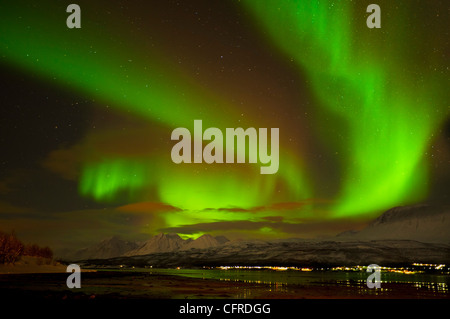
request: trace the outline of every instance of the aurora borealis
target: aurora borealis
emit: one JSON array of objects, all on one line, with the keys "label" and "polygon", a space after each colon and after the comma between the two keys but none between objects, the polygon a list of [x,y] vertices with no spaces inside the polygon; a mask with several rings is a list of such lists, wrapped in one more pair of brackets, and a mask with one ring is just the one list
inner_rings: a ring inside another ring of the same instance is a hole
[{"label": "aurora borealis", "polygon": [[[299,67],[307,73],[313,90],[320,101],[319,106],[334,113],[346,123],[348,136],[345,141],[345,148],[351,149],[345,162],[344,180],[336,209],[337,214],[355,214],[376,209],[383,209],[403,201],[423,196],[427,177],[427,169],[423,159],[423,154],[434,129],[439,125],[448,113],[448,108],[441,93],[448,84],[448,74],[428,71],[429,65],[421,63],[418,56],[407,57],[408,41],[401,47],[386,48],[385,43],[395,43],[398,39],[397,32],[407,32],[389,21],[384,26],[383,38],[376,34],[376,30],[356,41],[361,30],[348,18],[353,8],[345,1],[339,4],[333,2],[299,1],[287,2],[280,7],[278,1],[247,1],[257,17],[266,27],[273,40],[286,55],[293,57]],[[404,19],[403,15],[411,13],[415,6],[407,4],[406,9],[411,9],[409,13],[399,13],[399,20]],[[388,3],[383,3],[383,8],[392,9]],[[400,61],[401,57],[406,58],[407,63]],[[409,33],[414,33],[418,31],[413,28]],[[390,35],[394,28],[400,29]],[[387,55],[390,61],[385,64]],[[420,83],[416,82],[419,73]]]},{"label": "aurora borealis", "polygon": [[[63,236],[68,243],[69,236],[86,241],[106,235],[118,233],[130,237],[171,230],[187,237],[209,233],[226,234],[231,237],[280,238],[332,234],[359,226],[391,207],[428,201],[448,202],[449,174],[448,9],[444,2],[406,1],[402,2],[378,1],[382,11],[382,29],[368,29],[365,24],[367,1],[307,1],[243,0],[212,3],[206,1],[124,2],[78,1],[82,11],[82,29],[68,29],[65,25],[67,3],[17,1],[0,5],[0,52],[3,81],[8,83],[2,96],[4,137],[2,143],[6,151],[0,183],[0,223],[33,237],[44,228],[49,242]],[[178,127],[187,127],[192,133],[194,120],[202,120],[204,127],[231,128],[279,128],[280,140],[279,171],[272,175],[260,175],[260,164],[176,164],[171,161],[171,131]],[[60,233],[64,227],[68,229],[65,236]]]}]

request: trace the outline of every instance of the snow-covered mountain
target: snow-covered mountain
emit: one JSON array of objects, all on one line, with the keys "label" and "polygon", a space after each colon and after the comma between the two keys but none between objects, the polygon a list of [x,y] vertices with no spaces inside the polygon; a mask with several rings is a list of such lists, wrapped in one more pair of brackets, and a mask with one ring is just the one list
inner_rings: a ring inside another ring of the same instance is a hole
[{"label": "snow-covered mountain", "polygon": [[176,234],[165,234],[161,233],[152,237],[148,240],[144,242],[141,246],[133,250],[124,253],[125,256],[131,256],[144,255],[152,253],[167,252],[175,251],[179,249],[184,245],[185,245],[185,241],[180,237]]},{"label": "snow-covered mountain", "polygon": [[208,234],[205,234],[195,240],[191,241],[192,242],[187,243],[181,247],[181,250],[198,249],[204,249],[212,247],[217,247],[229,241],[224,236],[220,236],[219,238],[214,237]]},{"label": "snow-covered mountain", "polygon": [[196,249],[206,249],[220,246],[230,241],[226,237],[222,236],[213,237],[213,236],[206,234],[194,240],[190,239],[183,240],[180,236],[174,233],[168,234],[161,233],[143,242],[133,242],[125,241],[116,236],[108,238],[92,246],[80,250],[72,254],[67,253],[60,257],[64,259],[69,260],[104,259],[122,256],[140,256],[155,253],[176,252],[176,251]]},{"label": "snow-covered mountain", "polygon": [[213,237],[221,244],[224,244],[230,241],[229,240],[229,239],[224,236],[215,236],[217,237]]},{"label": "snow-covered mountain", "polygon": [[121,256],[125,253],[138,247],[138,243],[122,240],[117,236],[113,236],[103,240],[95,245],[82,249],[76,252],[68,258],[75,260],[90,259],[94,258],[99,259],[111,258]]},{"label": "snow-covered mountain", "polygon": [[112,266],[123,265],[141,267],[150,266],[163,268],[168,267],[191,267],[237,265],[261,266],[266,265],[290,266],[329,265],[369,265],[373,263],[384,266],[400,264],[427,263],[446,264],[450,262],[450,245],[442,244],[423,243],[409,240],[375,240],[373,241],[332,241],[274,242],[254,241],[232,241],[220,246],[203,249],[187,250],[179,250],[174,252],[156,253],[141,256],[119,257],[110,259],[89,261],[86,265],[91,266],[95,265]]},{"label": "snow-covered mountain", "polygon": [[160,233],[142,244],[141,246],[133,250],[126,252],[123,256],[135,256],[144,255],[152,253],[175,252],[180,250],[203,249],[219,246],[229,241],[225,236],[214,237],[207,234],[203,235],[195,240],[190,239],[184,240],[176,234],[166,234]]},{"label": "snow-covered mountain", "polygon": [[[76,260],[87,259],[104,259],[122,256],[126,258],[134,256],[137,258],[154,259],[155,265],[169,264],[167,260],[172,260],[174,265],[180,261],[187,262],[197,256],[202,263],[217,262],[223,263],[228,259],[238,262],[273,261],[278,263],[291,262],[327,262],[335,261],[346,262],[361,262],[365,260],[378,260],[375,256],[380,255],[379,261],[386,261],[395,262],[416,260],[437,261],[448,260],[450,243],[450,206],[415,205],[392,208],[377,218],[364,229],[360,231],[348,231],[327,240],[300,240],[296,239],[264,241],[260,240],[230,241],[222,236],[214,237],[210,235],[204,235],[194,240],[184,240],[176,234],[165,234],[161,233],[140,244],[125,242],[115,237],[111,238],[89,248],[79,251],[76,255]],[[406,251],[410,256],[403,255]]]},{"label": "snow-covered mountain", "polygon": [[446,206],[417,205],[412,206],[396,207],[385,212],[371,223],[364,229],[359,232],[347,232],[340,235],[340,239],[363,240],[412,240],[427,243],[450,243],[450,207]]}]

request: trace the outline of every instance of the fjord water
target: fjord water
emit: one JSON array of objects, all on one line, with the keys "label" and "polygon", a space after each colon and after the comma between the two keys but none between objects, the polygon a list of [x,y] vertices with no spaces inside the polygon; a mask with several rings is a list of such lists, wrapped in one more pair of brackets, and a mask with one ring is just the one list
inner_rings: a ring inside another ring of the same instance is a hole
[{"label": "fjord water", "polygon": [[364,271],[333,271],[329,270],[301,271],[290,270],[280,271],[273,270],[223,269],[149,269],[148,271],[153,274],[162,274],[183,276],[192,278],[211,279],[226,281],[238,281],[251,283],[266,284],[269,289],[276,291],[287,291],[292,287],[318,287],[329,286],[352,287],[356,290],[358,294],[377,293],[382,293],[388,296],[390,294],[395,293],[392,287],[402,287],[406,289],[417,291],[420,296],[423,293],[432,296],[443,298],[449,297],[450,276],[443,274],[434,274],[418,273],[410,274],[391,272],[381,272],[381,290],[369,289],[366,284],[367,278],[372,274]]}]

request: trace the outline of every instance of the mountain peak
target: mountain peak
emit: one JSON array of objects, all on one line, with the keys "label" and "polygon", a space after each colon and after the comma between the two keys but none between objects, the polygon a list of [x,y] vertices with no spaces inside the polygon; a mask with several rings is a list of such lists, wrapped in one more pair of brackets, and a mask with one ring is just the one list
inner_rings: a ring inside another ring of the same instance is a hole
[{"label": "mountain peak", "polygon": [[198,239],[202,238],[205,239],[209,239],[214,238],[212,235],[208,234],[204,234],[197,238]]},{"label": "mountain peak", "polygon": [[216,236],[215,239],[221,244],[223,244],[229,242],[229,239],[224,236]]},{"label": "mountain peak", "polygon": [[190,242],[185,244],[181,249],[182,250],[197,249],[203,249],[220,246],[221,245],[225,242],[228,241],[225,237],[217,239],[218,238],[211,236],[213,235],[205,234]]},{"label": "mountain peak", "polygon": [[131,242],[122,240],[119,236],[115,235],[103,240],[92,246],[85,248],[79,250],[72,255],[67,257],[74,260],[93,259],[103,259],[117,257],[122,255],[128,251],[132,250],[137,248],[138,246],[135,242]]},{"label": "mountain peak", "polygon": [[229,241],[226,237],[222,236],[214,237],[208,234],[204,234],[195,240],[190,239],[184,240],[176,233],[165,233],[161,232],[140,243],[122,240],[120,236],[116,235],[106,238],[94,245],[77,251],[73,256],[68,256],[68,258],[73,260],[96,259],[102,259],[123,256],[132,256],[145,255],[153,253],[157,253],[170,252],[189,249],[193,248],[198,249],[204,249],[221,245]]},{"label": "mountain peak", "polygon": [[402,206],[389,209],[373,221],[364,229],[358,232],[342,234],[340,237],[345,237],[364,240],[413,240],[426,243],[450,243],[450,232],[447,230],[450,229],[450,207],[433,205],[422,204],[420,205]]},{"label": "mountain peak", "polygon": [[398,222],[404,220],[418,219],[427,218],[431,218],[434,216],[444,214],[447,209],[443,206],[434,206],[426,204],[416,204],[418,205],[402,206],[394,207],[386,211],[372,222],[368,227],[373,227],[382,224],[388,224],[394,222]]},{"label": "mountain peak", "polygon": [[143,243],[139,248],[133,250],[126,253],[125,255],[129,256],[138,255],[147,255],[145,254],[164,252],[174,251],[180,248],[184,244],[184,240],[177,234],[173,233],[165,234],[163,233],[159,233]]}]

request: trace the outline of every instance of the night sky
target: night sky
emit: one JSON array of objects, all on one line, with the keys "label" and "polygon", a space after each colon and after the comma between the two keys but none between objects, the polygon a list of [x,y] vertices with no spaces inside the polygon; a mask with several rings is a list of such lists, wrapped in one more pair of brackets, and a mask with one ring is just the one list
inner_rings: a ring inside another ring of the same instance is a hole
[{"label": "night sky", "polygon": [[[182,236],[195,238],[205,233],[233,238],[276,238],[328,236],[350,229],[358,229],[390,207],[420,203],[448,204],[450,184],[449,39],[449,9],[447,1],[375,1],[381,8],[381,29],[368,29],[366,7],[374,1],[291,1],[259,0],[225,1],[171,1],[76,1],[81,8],[81,30],[66,27],[66,6],[74,1],[15,1],[0,4],[0,80],[2,91],[0,99],[0,231],[15,231],[26,241],[49,245],[58,250],[80,247],[112,235],[119,235],[127,239],[144,239],[159,232],[176,232]],[[260,175],[260,164],[174,164],[170,156],[172,147],[171,132],[178,127],[192,128],[195,119],[202,119],[204,128],[280,128],[280,164],[278,172],[272,175]]]}]

